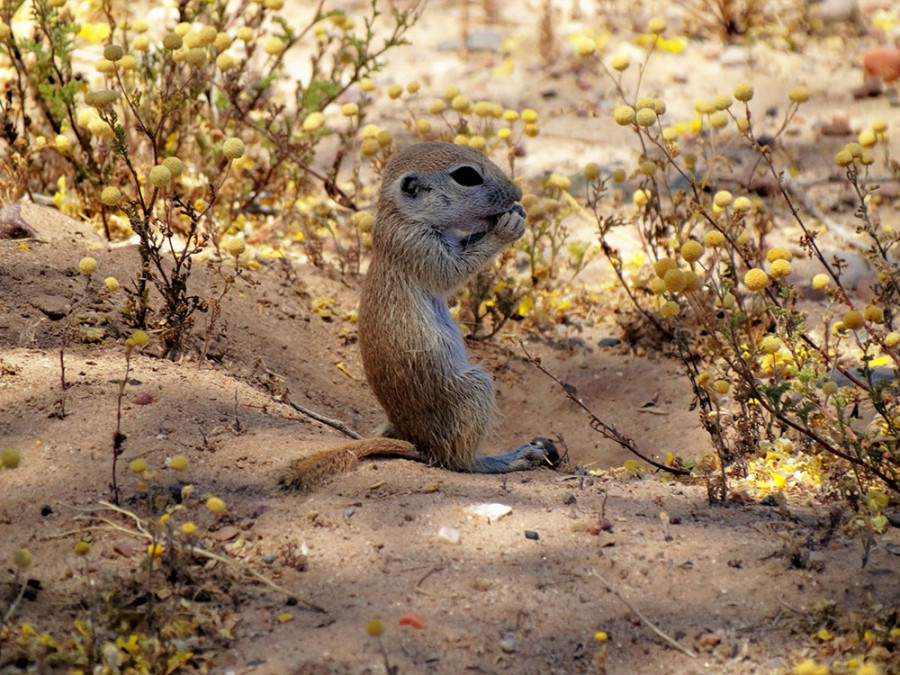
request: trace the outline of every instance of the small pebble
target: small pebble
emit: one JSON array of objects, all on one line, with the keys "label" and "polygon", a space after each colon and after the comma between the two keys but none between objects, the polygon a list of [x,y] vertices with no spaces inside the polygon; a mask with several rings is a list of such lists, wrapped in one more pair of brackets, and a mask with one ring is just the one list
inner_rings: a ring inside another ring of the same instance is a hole
[{"label": "small pebble", "polygon": [[539,533],[535,531],[527,530],[524,532],[526,539],[533,540],[539,540]]},{"label": "small pebble", "polygon": [[456,545],[460,540],[460,533],[455,529],[447,526],[443,526],[438,530],[437,537],[439,542]]}]

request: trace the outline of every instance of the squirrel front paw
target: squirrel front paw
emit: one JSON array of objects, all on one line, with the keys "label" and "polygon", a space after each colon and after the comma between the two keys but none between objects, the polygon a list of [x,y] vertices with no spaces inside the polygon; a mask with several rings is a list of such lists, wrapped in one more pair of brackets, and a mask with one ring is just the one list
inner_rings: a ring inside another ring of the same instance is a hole
[{"label": "squirrel front paw", "polygon": [[523,236],[525,231],[525,223],[526,213],[521,205],[515,204],[510,210],[502,214],[498,217],[494,231],[498,236],[507,241],[512,242],[517,240]]}]

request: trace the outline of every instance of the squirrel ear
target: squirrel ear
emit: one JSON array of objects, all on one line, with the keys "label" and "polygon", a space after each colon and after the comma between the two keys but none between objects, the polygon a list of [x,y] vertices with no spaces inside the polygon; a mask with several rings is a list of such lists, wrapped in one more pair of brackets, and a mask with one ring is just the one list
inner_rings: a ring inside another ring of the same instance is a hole
[{"label": "squirrel ear", "polygon": [[415,174],[410,174],[403,177],[401,181],[400,188],[403,194],[412,198],[416,197],[420,188],[419,180]]}]

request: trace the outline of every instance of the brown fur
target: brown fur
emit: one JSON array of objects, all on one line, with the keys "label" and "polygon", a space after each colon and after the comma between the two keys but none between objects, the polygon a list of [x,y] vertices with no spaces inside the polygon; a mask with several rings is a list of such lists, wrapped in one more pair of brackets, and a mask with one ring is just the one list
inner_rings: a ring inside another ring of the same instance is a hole
[{"label": "brown fur", "polygon": [[[361,353],[368,381],[388,417],[390,435],[400,441],[370,439],[339,447],[293,463],[284,484],[303,485],[355,463],[357,459],[370,454],[399,454],[457,471],[505,471],[529,468],[547,456],[546,446],[533,441],[521,454],[492,460],[476,455],[489,429],[494,409],[494,393],[490,375],[468,363],[462,338],[450,316],[446,302],[454,290],[524,232],[524,212],[517,204],[523,192],[494,164],[477,150],[446,143],[423,143],[406,148],[392,157],[385,168],[374,229],[372,260],[362,290],[358,324]],[[370,451],[367,443],[379,443]]]}]

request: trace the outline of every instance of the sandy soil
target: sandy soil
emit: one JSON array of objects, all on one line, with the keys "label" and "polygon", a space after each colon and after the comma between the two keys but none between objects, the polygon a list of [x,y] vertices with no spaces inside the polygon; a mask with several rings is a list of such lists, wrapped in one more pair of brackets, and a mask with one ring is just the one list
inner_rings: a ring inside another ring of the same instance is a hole
[{"label": "sandy soil", "polygon": [[[538,434],[565,439],[568,467],[503,477],[455,474],[402,460],[368,461],[308,494],[281,492],[275,475],[290,459],[341,442],[341,434],[301,415],[274,396],[281,395],[365,432],[381,422],[377,403],[365,383],[352,324],[340,318],[356,305],[357,283],[306,264],[293,253],[285,263],[262,259],[256,287],[238,285],[224,300],[222,325],[203,364],[190,356],[175,364],[145,353],[135,353],[123,399],[122,432],[127,435],[118,473],[122,507],[147,517],[187,483],[194,486],[172,521],[194,521],[203,548],[230,556],[326,611],[321,614],[225,563],[182,561],[178,588],[209,637],[200,655],[215,673],[381,673],[386,659],[402,672],[627,673],[782,673],[809,656],[826,662],[830,647],[815,638],[823,600],[838,603],[831,629],[845,632],[900,603],[896,528],[881,538],[863,569],[861,544],[842,535],[831,506],[813,502],[771,506],[751,498],[710,507],[704,487],[643,475],[571,473],[575,467],[616,468],[631,456],[598,435],[556,385],[525,361],[513,340],[473,343],[470,356],[495,377],[499,414],[489,449],[500,452]],[[69,634],[84,605],[104,606],[96,595],[118,588],[113,604],[135,609],[168,598],[146,592],[146,540],[120,531],[91,530],[110,495],[110,469],[118,386],[125,373],[124,329],[115,315],[120,299],[101,291],[97,278],[88,294],[76,263],[87,252],[98,260],[98,275],[129,279],[138,262],[134,247],[97,245],[76,223],[53,217],[45,242],[0,241],[0,440],[22,452],[21,468],[0,474],[0,561],[25,546],[35,555],[28,573],[43,589],[19,606],[15,619],[59,635]],[[573,20],[570,7],[559,12],[559,65],[544,69],[535,55],[537,13],[504,10],[504,21],[489,28],[519,41],[519,59],[508,77],[491,75],[503,59],[495,52],[473,52],[466,62],[437,46],[456,16],[452,3],[433,2],[379,85],[419,78],[436,96],[447,83],[458,83],[470,97],[501,99],[506,107],[537,107],[546,121],[519,167],[528,180],[547,170],[573,174],[591,158],[609,168],[632,161],[627,138],[605,114],[613,103],[596,72],[568,73],[573,60],[566,32],[603,25],[600,15]],[[621,334],[608,310],[580,334],[520,335],[532,352],[602,416],[655,456],[699,457],[710,450],[675,364],[651,353],[596,346],[601,338]],[[882,98],[853,103],[848,91],[860,81],[857,63],[840,55],[869,38],[825,36],[810,41],[802,53],[754,44],[745,63],[722,65],[720,43],[694,43],[681,55],[667,57],[645,86],[670,100],[676,116],[688,116],[690,101],[746,79],[759,82],[760,106],[781,104],[798,79],[810,87],[814,100],[791,145],[797,157],[812,157],[811,148],[849,140],[816,137],[815,125],[846,109],[855,128],[879,115],[900,126],[900,114]],[[66,394],[60,386],[60,347],[66,322],[84,312],[96,312],[105,335],[102,344],[69,343],[65,350]],[[512,512],[491,523],[466,509],[485,503],[507,504]],[[631,22],[642,18],[616,21],[611,52],[628,47]],[[0,665],[15,673],[13,633],[0,643]],[[143,457],[152,473],[142,489],[126,464]],[[202,504],[209,494],[225,500],[226,513],[216,518]],[[70,552],[80,536],[91,540],[92,552],[84,561]],[[694,656],[672,648],[637,615],[642,615]],[[190,461],[186,473],[166,468],[166,460],[181,453]],[[382,618],[386,631],[377,639],[365,634],[368,621]],[[210,271],[199,264],[193,281],[199,289],[211,283]],[[327,319],[315,312],[317,297],[336,301]],[[422,616],[424,628],[399,624],[410,611]],[[594,283],[605,277],[599,260],[585,276]],[[198,345],[205,338],[202,316],[196,327]],[[860,642],[853,653],[872,651]]]}]

